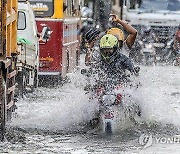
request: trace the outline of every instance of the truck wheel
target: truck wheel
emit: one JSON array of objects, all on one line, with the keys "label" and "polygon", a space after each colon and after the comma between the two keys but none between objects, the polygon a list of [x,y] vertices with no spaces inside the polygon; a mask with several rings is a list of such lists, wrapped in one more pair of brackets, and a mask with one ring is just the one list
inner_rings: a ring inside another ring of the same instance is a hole
[{"label": "truck wheel", "polygon": [[66,73],[68,73],[70,65],[70,56],[68,51],[67,53],[67,67],[66,65],[67,69],[66,67]]},{"label": "truck wheel", "polygon": [[38,86],[38,78],[37,69],[34,70],[33,84],[32,86],[31,84],[31,91],[29,92],[34,92],[35,88],[39,87]]},{"label": "truck wheel", "polygon": [[4,79],[2,69],[0,72],[0,140],[2,141],[4,139],[5,129],[5,125],[6,109],[5,107],[6,103],[6,84]]},{"label": "truck wheel", "polygon": [[37,88],[38,86],[38,76],[37,69],[35,69],[35,70],[34,74],[35,72],[34,78],[34,86],[33,84],[34,88]]},{"label": "truck wheel", "polygon": [[[30,82],[30,71],[28,70],[27,69],[24,73],[25,78],[23,79],[26,80],[22,82],[24,82],[25,89],[24,92],[27,92],[33,93],[36,87],[37,89],[38,85],[38,78],[37,69],[35,69],[33,75],[33,80],[34,81]],[[29,83],[30,90],[26,91],[28,90],[26,88]]]},{"label": "truck wheel", "polygon": [[19,75],[18,87],[19,91],[19,95],[23,98],[24,89],[23,78],[23,72],[20,72]]},{"label": "truck wheel", "polygon": [[18,84],[19,95],[23,98],[23,95],[26,93],[27,79],[26,71],[25,70],[21,70],[23,71],[19,73],[19,77]]}]

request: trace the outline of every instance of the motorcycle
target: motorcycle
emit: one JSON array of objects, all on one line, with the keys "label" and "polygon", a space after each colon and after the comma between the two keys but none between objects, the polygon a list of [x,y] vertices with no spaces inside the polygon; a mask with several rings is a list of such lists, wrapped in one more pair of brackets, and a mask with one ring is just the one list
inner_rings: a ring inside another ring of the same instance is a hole
[{"label": "motorcycle", "polygon": [[165,48],[163,58],[165,63],[166,62],[168,64],[173,64],[173,60],[174,61],[176,56],[175,55],[173,51],[173,49],[174,39],[171,39],[171,40],[167,42],[167,44]]},{"label": "motorcycle", "polygon": [[107,134],[112,134],[114,131],[114,127],[113,129],[114,124],[113,124],[115,117],[116,119],[117,113],[117,109],[115,105],[118,105],[115,103],[120,103],[120,99],[121,95],[119,94],[117,95],[112,93],[110,94],[104,94],[101,99],[101,100],[100,117],[102,130]]},{"label": "motorcycle", "polygon": [[[117,126],[117,120],[122,118],[127,118],[134,123],[136,123],[136,117],[141,117],[141,113],[140,106],[137,104],[133,102],[134,103],[127,102],[126,97],[132,97],[128,94],[126,94],[124,90],[126,88],[121,84],[117,84],[117,85],[108,87],[104,88],[101,87],[100,90],[98,88],[98,94],[101,93],[99,100],[100,108],[99,118],[100,122],[100,127],[103,133],[110,135],[116,132]],[[124,120],[126,121],[128,119]]]},{"label": "motorcycle", "polygon": [[151,65],[156,64],[156,52],[154,47],[154,43],[150,41],[146,41],[142,40],[144,41],[139,41],[139,44],[141,44],[141,52],[143,56],[142,61],[143,64],[146,65]]},{"label": "motorcycle", "polygon": [[[99,109],[99,115],[98,115],[100,130],[101,128],[102,132],[108,135],[112,134],[115,130],[114,128],[115,124],[115,121],[118,115],[118,110],[120,105],[122,101],[122,93],[118,92],[117,92],[121,87],[120,85],[113,88],[111,84],[111,88],[108,86],[104,84],[103,85],[101,84],[100,86],[96,87],[95,96],[98,97]],[[115,90],[113,89],[116,89],[116,91]]]},{"label": "motorcycle", "polygon": [[168,43],[164,42],[165,43],[161,42],[157,42],[153,43],[153,44],[156,54],[156,63],[159,62],[164,62],[165,60],[165,53],[166,55],[165,51],[166,45]]},{"label": "motorcycle", "polygon": [[[92,125],[92,123],[99,126],[100,130],[107,135],[111,135],[112,134],[118,129],[117,124],[117,120],[122,118],[123,117],[127,118],[131,121],[136,124],[137,118],[141,118],[141,110],[139,105],[131,100],[132,96],[126,92],[127,87],[128,89],[138,88],[139,84],[138,84],[131,82],[131,76],[129,75],[123,75],[121,79],[117,81],[117,80],[111,78],[104,81],[103,80],[99,81],[96,81],[96,84],[92,86],[93,85],[87,85],[85,89],[90,91],[92,92],[92,96],[91,100],[96,100],[98,105],[99,105],[99,112],[97,113],[96,122],[94,122],[94,118],[91,122]],[[90,73],[86,70],[82,70],[80,73],[85,74],[89,77],[88,73]],[[127,100],[130,99],[129,101]]]},{"label": "motorcycle", "polygon": [[164,57],[166,63],[171,64],[177,66],[175,65],[180,65],[180,43],[177,43],[176,45],[176,49],[174,46],[174,39],[172,39],[168,42],[167,43],[167,47],[166,45]]}]

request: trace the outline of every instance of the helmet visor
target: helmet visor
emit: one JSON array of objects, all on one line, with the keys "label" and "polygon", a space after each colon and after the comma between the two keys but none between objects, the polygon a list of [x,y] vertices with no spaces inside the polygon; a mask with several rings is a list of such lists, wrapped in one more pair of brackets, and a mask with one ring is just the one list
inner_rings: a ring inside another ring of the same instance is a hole
[{"label": "helmet visor", "polygon": [[114,49],[112,48],[102,48],[101,50],[100,48],[101,55],[105,58],[109,58],[113,55],[114,51]]}]

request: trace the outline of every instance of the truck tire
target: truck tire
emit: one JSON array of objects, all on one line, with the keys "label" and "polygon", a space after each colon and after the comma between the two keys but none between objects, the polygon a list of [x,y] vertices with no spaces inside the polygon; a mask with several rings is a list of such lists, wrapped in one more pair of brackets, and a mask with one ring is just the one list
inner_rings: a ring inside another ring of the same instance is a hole
[{"label": "truck tire", "polygon": [[[38,85],[38,78],[37,69],[34,70],[33,84],[32,86],[31,84],[31,91],[29,92],[33,93],[35,90],[36,87],[37,89]],[[29,77],[30,79],[30,76]],[[29,79],[28,78],[28,80],[29,80]]]},{"label": "truck tire", "polygon": [[0,70],[0,140],[2,141],[4,140],[5,128],[6,111],[6,107],[5,109],[6,103],[6,84],[4,79],[2,70]]},{"label": "truck tire", "polygon": [[26,70],[23,69],[20,73],[19,71],[18,78],[18,89],[20,97],[24,98],[23,97],[23,96],[26,92],[27,80]]},{"label": "truck tire", "polygon": [[67,60],[66,73],[70,72],[69,71],[70,65],[70,55],[68,50],[67,55]]},{"label": "truck tire", "polygon": [[34,88],[36,88],[38,87],[38,76],[37,69],[35,69],[34,82],[34,86],[33,84]]}]

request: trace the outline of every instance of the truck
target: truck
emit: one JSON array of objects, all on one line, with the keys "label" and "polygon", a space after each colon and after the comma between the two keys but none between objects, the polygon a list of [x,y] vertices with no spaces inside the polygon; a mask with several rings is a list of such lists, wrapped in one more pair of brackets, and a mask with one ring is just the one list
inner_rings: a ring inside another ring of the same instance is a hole
[{"label": "truck", "polygon": [[154,1],[148,0],[137,0],[133,1],[129,0],[124,0],[123,5],[123,19],[127,21],[129,23],[134,26],[139,30],[143,30],[144,26],[150,26],[153,31],[155,32],[158,37],[158,40],[163,43],[167,41],[172,34],[175,29],[180,23],[180,0],[152,0]]},{"label": "truck", "polygon": [[174,32],[180,23],[180,0],[127,0],[121,0],[116,3],[118,1],[116,0],[112,6],[113,12],[117,12],[119,9],[118,13],[121,18],[122,19],[126,21],[138,30],[138,33],[140,37],[144,30],[148,27],[150,27],[151,31],[155,34],[155,41],[154,46],[156,50],[156,57],[158,58],[162,57],[165,53],[164,52],[167,45],[167,42],[171,40],[173,37]]},{"label": "truck", "polygon": [[17,53],[18,55],[17,48],[17,40],[16,42],[17,36],[17,8],[18,8],[17,4],[17,0],[0,0],[0,6],[1,4],[0,11],[0,140],[4,139],[5,128],[5,124],[11,117],[11,115],[15,108],[14,98],[15,86],[16,67]]},{"label": "truck", "polygon": [[[10,121],[12,116],[12,112],[14,112],[16,108],[15,101],[15,95],[19,94],[23,95],[28,88],[33,89],[37,86],[38,82],[38,78],[39,54],[39,35],[40,35],[37,31],[36,23],[32,9],[28,1],[26,0],[18,0],[20,1],[12,0],[1,0],[0,3],[1,7],[0,12],[0,138],[1,142],[4,138],[5,130],[5,124]],[[43,30],[42,37],[46,37],[45,36],[46,31]],[[15,93],[19,91],[21,93]]]},{"label": "truck", "polygon": [[30,4],[29,1],[25,0],[18,0],[18,15],[17,38],[18,50],[19,54],[17,57],[17,74],[16,78],[17,88],[17,93],[22,96],[26,93],[29,92],[33,92],[36,87],[37,87],[38,83],[38,79],[39,59],[39,33],[38,33],[34,14]]}]

